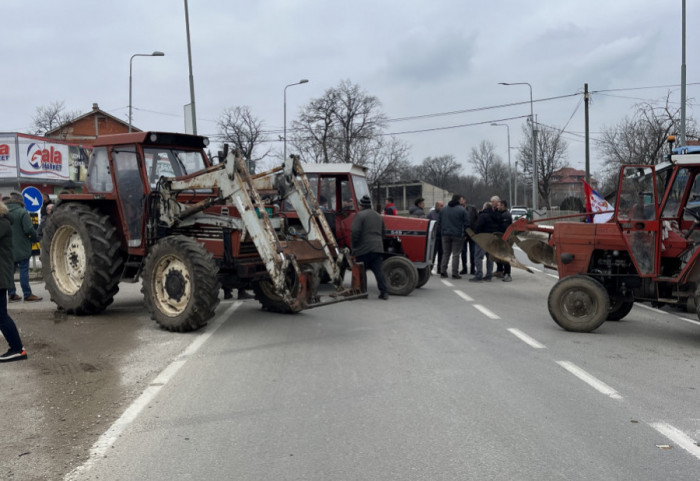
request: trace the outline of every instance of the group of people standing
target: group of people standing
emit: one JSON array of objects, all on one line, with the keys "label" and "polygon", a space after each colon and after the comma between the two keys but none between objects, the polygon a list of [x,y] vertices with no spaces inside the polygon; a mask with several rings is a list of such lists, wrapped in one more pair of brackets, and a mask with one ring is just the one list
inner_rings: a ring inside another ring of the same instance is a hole
[{"label": "group of people standing", "polygon": [[[453,279],[460,279],[469,272],[472,276],[469,281],[474,282],[491,281],[493,277],[499,277],[505,282],[512,282],[510,264],[498,262],[496,271],[493,270],[494,262],[488,253],[474,242],[466,231],[470,227],[474,233],[503,233],[513,221],[506,202],[501,200],[498,196],[493,196],[490,201],[485,203],[479,212],[473,205],[467,204],[463,195],[455,194],[446,206],[438,201],[426,218],[437,221],[437,239],[434,260],[437,256],[436,267],[442,278],[448,278],[448,267],[451,258],[451,275]],[[469,257],[469,269],[467,269],[467,257]]]}]

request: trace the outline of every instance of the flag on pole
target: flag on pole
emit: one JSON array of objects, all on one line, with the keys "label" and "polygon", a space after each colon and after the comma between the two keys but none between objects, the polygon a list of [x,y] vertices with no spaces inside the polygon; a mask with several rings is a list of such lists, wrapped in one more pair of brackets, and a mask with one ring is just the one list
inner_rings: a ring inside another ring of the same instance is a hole
[{"label": "flag on pole", "polygon": [[589,223],[592,216],[594,223],[604,223],[609,221],[612,217],[614,213],[614,207],[612,206],[583,179],[582,180],[584,187],[586,212],[590,212],[595,213],[591,216],[589,216]]}]

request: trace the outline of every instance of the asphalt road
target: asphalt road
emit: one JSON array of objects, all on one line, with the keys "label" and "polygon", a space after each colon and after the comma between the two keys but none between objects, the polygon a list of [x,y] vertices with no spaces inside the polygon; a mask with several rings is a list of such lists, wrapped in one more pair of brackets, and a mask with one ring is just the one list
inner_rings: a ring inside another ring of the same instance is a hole
[{"label": "asphalt road", "polygon": [[659,480],[697,480],[700,476],[700,418],[697,411],[700,386],[700,325],[693,315],[635,307],[624,321],[606,323],[593,334],[576,334],[563,331],[551,320],[546,307],[547,293],[556,280],[548,272],[529,274],[516,270],[513,283],[434,279],[410,296],[382,301],[375,297],[285,316],[265,313],[253,302],[221,304],[217,319],[152,380],[93,445],[91,453],[65,480],[150,480],[217,479],[256,480]]}]

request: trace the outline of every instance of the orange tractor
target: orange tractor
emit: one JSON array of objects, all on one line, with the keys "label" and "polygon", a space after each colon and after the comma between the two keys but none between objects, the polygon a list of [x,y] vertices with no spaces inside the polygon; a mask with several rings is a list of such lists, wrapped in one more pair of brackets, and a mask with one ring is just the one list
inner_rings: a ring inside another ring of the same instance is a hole
[{"label": "orange tractor", "polygon": [[[251,176],[241,156],[227,153],[213,166],[204,151],[209,141],[205,137],[161,132],[141,132],[97,137],[89,162],[87,178],[81,193],[63,193],[44,230],[41,255],[43,274],[52,301],[68,314],[85,315],[100,313],[111,304],[121,282],[143,282],[144,302],[152,317],[164,330],[189,331],[203,327],[214,314],[222,282],[233,288],[252,288],[263,307],[271,311],[290,312],[368,296],[361,265],[354,264],[347,248],[339,247],[320,207],[309,194],[309,185],[298,159],[290,158],[281,167]],[[291,204],[306,231],[301,236],[278,210],[281,203]],[[329,296],[318,289],[322,275],[336,287]],[[344,285],[344,272],[353,272],[349,287]]]},{"label": "orange tractor", "polygon": [[[500,239],[488,234],[478,234],[475,240],[495,257],[523,267],[514,257],[512,246],[516,242],[533,262],[558,270],[560,279],[551,290],[548,299],[548,309],[555,322],[567,331],[592,332],[607,320],[620,320],[629,313],[635,302],[647,302],[654,306],[675,305],[695,312],[700,318],[700,249],[700,147],[686,147],[673,150],[667,162],[656,165],[628,165],[621,167],[618,188],[614,201],[614,212],[608,212],[609,221],[596,223],[595,218],[603,215],[593,213],[531,221],[521,218],[512,224]],[[551,225],[545,225],[542,221],[556,221]]]}]

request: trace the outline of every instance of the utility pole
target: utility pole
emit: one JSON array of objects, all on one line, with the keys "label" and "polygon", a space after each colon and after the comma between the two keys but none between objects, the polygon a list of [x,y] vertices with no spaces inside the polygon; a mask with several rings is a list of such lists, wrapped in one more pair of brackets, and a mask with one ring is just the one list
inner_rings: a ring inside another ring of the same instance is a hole
[{"label": "utility pole", "polygon": [[686,146],[686,68],[686,1],[682,0],[682,55],[681,78],[681,131],[680,146]]},{"label": "utility pole", "polygon": [[586,181],[590,186],[590,146],[589,141],[590,137],[589,126],[589,100],[590,102],[589,94],[588,85],[586,82],[584,85],[584,93],[585,115],[585,175]]}]

